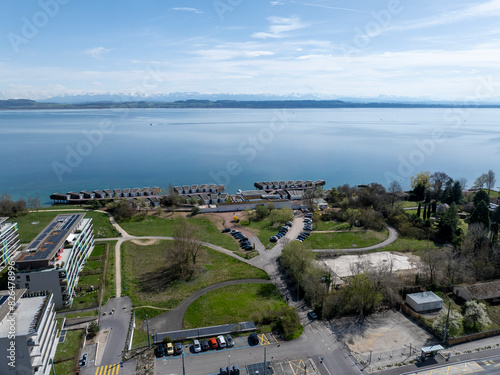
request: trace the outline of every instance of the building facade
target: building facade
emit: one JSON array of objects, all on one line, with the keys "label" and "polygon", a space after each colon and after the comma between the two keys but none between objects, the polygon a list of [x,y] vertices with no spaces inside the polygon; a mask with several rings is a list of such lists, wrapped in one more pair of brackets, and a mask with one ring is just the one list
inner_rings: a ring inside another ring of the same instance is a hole
[{"label": "building facade", "polygon": [[16,222],[8,222],[8,217],[0,217],[0,271],[6,267],[12,259],[16,258],[20,243],[17,224]]},{"label": "building facade", "polygon": [[[14,295],[10,295],[8,291],[0,291],[0,374],[28,374],[47,375],[51,373],[53,361],[58,342],[55,307],[52,293],[35,296],[25,296],[26,289],[17,289]],[[16,322],[13,330],[13,322]]]},{"label": "building facade", "polygon": [[94,239],[92,218],[84,218],[85,213],[78,214],[60,214],[22,251],[16,261],[16,287],[28,289],[30,291],[52,291],[56,307],[68,307],[72,304],[80,273],[84,266],[94,247]]}]

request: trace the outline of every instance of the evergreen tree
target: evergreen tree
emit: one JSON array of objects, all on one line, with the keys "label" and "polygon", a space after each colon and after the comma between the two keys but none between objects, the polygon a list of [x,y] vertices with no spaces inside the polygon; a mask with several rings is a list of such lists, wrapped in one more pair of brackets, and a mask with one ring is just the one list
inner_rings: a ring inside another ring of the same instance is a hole
[{"label": "evergreen tree", "polygon": [[417,217],[421,218],[420,217],[421,211],[421,203],[418,204],[417,214],[416,212]]},{"label": "evergreen tree", "polygon": [[486,206],[489,206],[490,202],[490,199],[488,195],[484,190],[481,190],[475,194],[473,200],[474,206],[477,208],[480,202],[480,201],[484,201],[486,204]]},{"label": "evergreen tree", "polygon": [[469,222],[469,225],[476,223],[480,223],[483,224],[486,229],[489,230],[490,224],[490,219],[488,206],[486,204],[484,200],[481,200],[476,208],[471,215]]},{"label": "evergreen tree", "polygon": [[456,203],[457,205],[461,203],[463,197],[461,184],[458,181],[454,183],[454,184],[451,191],[451,198],[452,202]]},{"label": "evergreen tree", "polygon": [[436,236],[437,241],[444,243],[448,242],[453,244],[457,243],[459,239],[457,235],[458,222],[459,220],[457,207],[455,203],[452,203],[450,207],[444,212],[440,214]]},{"label": "evergreen tree", "polygon": [[427,205],[424,205],[423,218],[424,220],[427,219]]}]

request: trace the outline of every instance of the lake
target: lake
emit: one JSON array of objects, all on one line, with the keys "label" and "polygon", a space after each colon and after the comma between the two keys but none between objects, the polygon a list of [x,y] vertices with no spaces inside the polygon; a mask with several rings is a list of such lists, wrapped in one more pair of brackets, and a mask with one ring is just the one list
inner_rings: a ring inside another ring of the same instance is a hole
[{"label": "lake", "polygon": [[50,193],[113,188],[159,186],[212,183],[225,183],[227,192],[234,193],[239,189],[251,189],[256,181],[325,179],[327,188],[344,184],[382,183],[385,187],[393,180],[398,180],[405,189],[410,187],[410,177],[421,171],[443,171],[455,179],[467,178],[469,187],[479,175],[490,170],[500,173],[500,109],[471,109],[464,109],[208,109],[141,109],[0,111],[0,193],[10,193],[13,198],[39,196],[42,202],[48,203]]}]

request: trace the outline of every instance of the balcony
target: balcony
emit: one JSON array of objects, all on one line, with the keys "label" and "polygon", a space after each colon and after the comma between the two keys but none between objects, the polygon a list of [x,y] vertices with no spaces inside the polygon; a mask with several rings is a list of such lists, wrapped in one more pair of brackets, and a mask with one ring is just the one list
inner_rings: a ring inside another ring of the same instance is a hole
[{"label": "balcony", "polygon": [[36,357],[41,356],[41,351],[40,346],[37,346],[33,348],[32,349],[30,352],[30,357]]},{"label": "balcony", "polygon": [[60,271],[59,274],[59,278],[66,278],[67,276],[66,271]]},{"label": "balcony", "polygon": [[60,286],[67,286],[68,282],[67,279],[64,279],[60,280]]}]

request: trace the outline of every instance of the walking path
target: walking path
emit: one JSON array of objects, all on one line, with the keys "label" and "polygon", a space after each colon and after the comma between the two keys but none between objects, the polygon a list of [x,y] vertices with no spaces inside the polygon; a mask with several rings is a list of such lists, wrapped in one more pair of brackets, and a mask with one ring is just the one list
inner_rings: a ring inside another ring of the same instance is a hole
[{"label": "walking path", "polygon": [[[189,296],[173,309],[156,317],[152,318],[149,322],[150,329],[155,333],[174,331],[183,329],[183,324],[184,314],[192,303],[201,296],[211,291],[228,286],[232,285],[254,283],[264,283],[268,284],[272,281],[263,279],[241,279],[239,280],[232,280],[212,285],[197,291]],[[145,329],[145,323],[143,323],[143,329]]]}]

